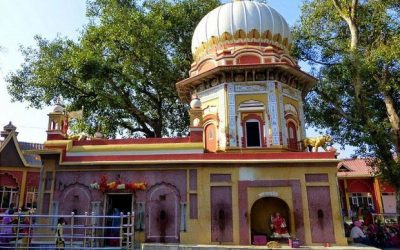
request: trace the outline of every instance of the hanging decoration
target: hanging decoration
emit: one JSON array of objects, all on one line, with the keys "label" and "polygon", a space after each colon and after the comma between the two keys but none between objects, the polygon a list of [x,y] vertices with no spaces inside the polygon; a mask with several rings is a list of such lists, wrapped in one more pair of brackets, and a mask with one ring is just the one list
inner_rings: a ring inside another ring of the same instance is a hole
[{"label": "hanging decoration", "polygon": [[95,181],[89,185],[91,189],[99,190],[102,192],[115,191],[126,190],[128,191],[145,190],[147,189],[147,183],[143,182],[132,182],[124,183],[120,180],[119,180],[108,182],[108,177],[105,175],[103,175],[100,180],[100,182]]}]

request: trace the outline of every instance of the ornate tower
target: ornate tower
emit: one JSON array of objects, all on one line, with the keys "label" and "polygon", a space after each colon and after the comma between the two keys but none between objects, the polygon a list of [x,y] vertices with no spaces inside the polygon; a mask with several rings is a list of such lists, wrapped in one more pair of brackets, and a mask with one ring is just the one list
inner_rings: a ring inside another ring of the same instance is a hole
[{"label": "ornate tower", "polygon": [[67,116],[64,109],[61,104],[59,99],[57,99],[57,101],[53,109],[53,111],[48,114],[49,118],[47,133],[47,140],[61,140],[65,139],[67,133],[68,125],[68,121]]},{"label": "ornate tower", "polygon": [[301,70],[297,63],[290,55],[291,40],[289,27],[284,18],[275,10],[266,4],[254,1],[234,1],[214,9],[203,18],[195,29],[192,41],[192,51],[194,59],[190,72],[190,77],[176,84],[180,98],[184,101],[189,102],[192,95],[196,95],[200,99],[203,112],[203,125],[205,148],[210,151],[222,151],[250,149],[254,150],[291,151],[301,150],[298,143],[305,135],[303,105],[302,99],[317,80]]}]

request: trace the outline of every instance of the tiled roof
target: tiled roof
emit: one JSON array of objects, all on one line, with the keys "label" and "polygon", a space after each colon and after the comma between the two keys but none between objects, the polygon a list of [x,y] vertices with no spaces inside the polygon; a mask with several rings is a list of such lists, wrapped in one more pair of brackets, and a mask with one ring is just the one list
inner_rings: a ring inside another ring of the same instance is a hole
[{"label": "tiled roof", "polygon": [[[35,143],[22,142],[18,142],[19,146],[21,151],[28,150],[36,149],[37,150],[43,149],[43,144]],[[28,154],[24,154],[23,152],[23,155],[27,163],[34,166],[41,166],[41,163],[40,158],[38,155]]]},{"label": "tiled roof", "polygon": [[338,177],[358,177],[363,176],[368,177],[373,176],[371,167],[367,165],[367,159],[348,159],[339,163],[337,169],[338,167]]}]

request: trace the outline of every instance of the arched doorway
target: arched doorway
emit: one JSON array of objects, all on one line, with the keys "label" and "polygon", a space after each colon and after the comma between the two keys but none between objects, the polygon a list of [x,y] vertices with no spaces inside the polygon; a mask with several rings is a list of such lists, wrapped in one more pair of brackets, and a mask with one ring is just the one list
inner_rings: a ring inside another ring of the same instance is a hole
[{"label": "arched doorway", "polygon": [[146,242],[167,243],[179,243],[180,239],[180,195],[178,189],[173,185],[166,183],[160,183],[150,188],[147,193],[146,200],[146,227],[145,225]]},{"label": "arched doorway", "polygon": [[276,213],[280,213],[280,214],[286,221],[287,228],[290,234],[290,217],[289,208],[285,201],[279,198],[275,197],[264,197],[257,200],[253,205],[251,209],[251,229],[252,237],[255,235],[265,235],[268,237],[272,236],[271,219]]},{"label": "arched doorway", "polygon": [[261,147],[261,140],[260,123],[258,120],[254,119],[250,119],[245,122],[246,146],[247,147]]},{"label": "arched doorway", "polygon": [[205,142],[206,150],[209,152],[216,152],[217,150],[217,138],[216,127],[214,124],[210,124],[206,126],[205,131]]}]

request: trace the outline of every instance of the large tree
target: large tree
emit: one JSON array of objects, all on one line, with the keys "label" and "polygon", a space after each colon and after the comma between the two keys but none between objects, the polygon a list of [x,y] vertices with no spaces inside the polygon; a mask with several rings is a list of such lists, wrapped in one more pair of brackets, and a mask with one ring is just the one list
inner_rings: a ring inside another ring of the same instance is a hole
[{"label": "large tree", "polygon": [[306,111],[309,124],[321,128],[328,128],[328,132],[334,136],[335,140],[341,143],[359,147],[358,154],[376,160],[370,162],[374,170],[385,180],[397,188],[398,202],[397,208],[400,213],[400,165],[398,159],[393,155],[400,153],[398,144],[400,101],[400,6],[398,0],[307,0],[303,3],[301,19],[295,29],[295,52],[300,59],[308,62],[313,66],[314,74],[321,80],[307,97]]},{"label": "large tree", "polygon": [[188,118],[185,105],[179,102],[174,84],[188,75],[192,58],[190,47],[192,34],[197,24],[204,15],[220,4],[218,0],[178,0],[168,1],[95,0],[88,2],[87,15],[90,21],[83,29],[78,41],[59,37],[51,41],[36,36],[37,47],[21,48],[26,59],[19,70],[9,74],[7,79],[9,92],[15,101],[26,101],[36,108],[52,104],[57,96],[62,96],[68,110],[76,110],[84,106],[84,122],[79,124],[85,132],[93,133],[97,129],[110,136],[118,134],[152,137],[159,137],[186,130]]}]

